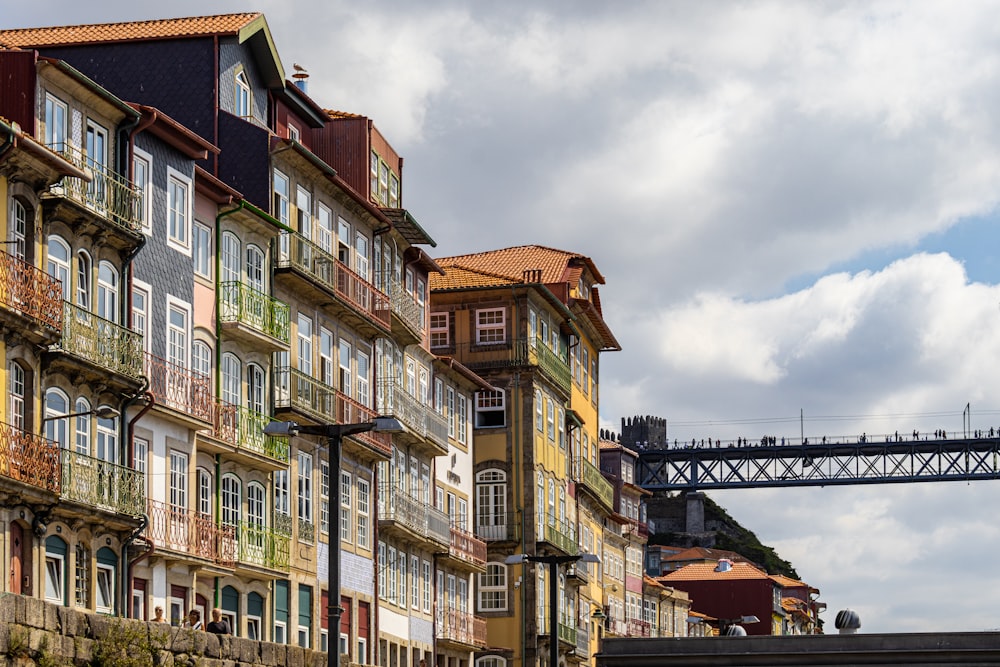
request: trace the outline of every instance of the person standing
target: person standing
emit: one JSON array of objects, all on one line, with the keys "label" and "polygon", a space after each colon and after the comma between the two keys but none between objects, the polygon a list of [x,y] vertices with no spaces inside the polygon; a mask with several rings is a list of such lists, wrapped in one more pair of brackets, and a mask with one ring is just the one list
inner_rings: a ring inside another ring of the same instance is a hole
[{"label": "person standing", "polygon": [[230,635],[232,632],[228,620],[222,617],[221,609],[215,608],[211,611],[212,617],[212,621],[209,622],[207,626],[207,631],[211,633],[223,635]]},{"label": "person standing", "polygon": [[187,620],[184,627],[196,630],[203,630],[203,625],[200,611],[197,609],[191,609],[188,614]]},{"label": "person standing", "polygon": [[154,617],[151,621],[158,622],[166,622],[164,615],[164,609],[160,606],[156,606],[154,609]]}]

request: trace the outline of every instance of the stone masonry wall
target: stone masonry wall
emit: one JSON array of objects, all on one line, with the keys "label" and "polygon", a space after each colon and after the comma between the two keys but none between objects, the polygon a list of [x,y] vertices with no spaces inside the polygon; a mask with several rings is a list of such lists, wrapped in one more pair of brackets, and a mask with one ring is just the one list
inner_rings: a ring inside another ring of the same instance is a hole
[{"label": "stone masonry wall", "polygon": [[[0,594],[0,667],[26,667],[34,665],[41,667],[107,667],[118,664],[176,667],[325,667],[327,654],[298,647],[171,627],[165,624],[111,617],[84,612],[32,598],[10,594]],[[106,657],[120,651],[122,658]]]}]

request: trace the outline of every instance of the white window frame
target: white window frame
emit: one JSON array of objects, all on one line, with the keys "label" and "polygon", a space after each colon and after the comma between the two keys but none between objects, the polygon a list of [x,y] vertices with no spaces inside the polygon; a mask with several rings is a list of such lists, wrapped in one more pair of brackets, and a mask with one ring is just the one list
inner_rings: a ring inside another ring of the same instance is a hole
[{"label": "white window frame", "polygon": [[[186,370],[190,367],[191,345],[192,334],[191,330],[192,310],[189,304],[168,295],[166,301],[166,360]],[[170,350],[177,345],[171,340],[172,336],[177,336],[183,353],[183,357],[173,355]],[[171,313],[177,313],[183,315],[183,330],[172,323]]]},{"label": "white window frame", "polygon": [[429,326],[429,337],[431,349],[450,347],[450,326],[449,328],[450,313],[446,311],[438,311],[430,313]]},{"label": "white window frame", "polygon": [[370,523],[370,509],[371,505],[370,484],[369,480],[358,477],[357,482],[357,497],[356,501],[358,522],[357,537],[357,546],[365,548],[369,548],[370,533],[369,529]]},{"label": "white window frame", "polygon": [[507,597],[507,586],[508,573],[506,565],[499,562],[487,562],[486,571],[479,575],[477,610],[481,612],[499,612],[506,611],[508,606]]},{"label": "white window frame", "polygon": [[248,119],[253,118],[253,102],[252,89],[248,78],[245,69],[241,68],[235,73],[234,80],[234,115],[244,119]]},{"label": "white window frame", "polygon": [[[193,185],[191,179],[168,166],[167,193],[167,242],[168,246],[187,256],[191,257],[191,226],[193,222]],[[179,207],[176,200],[178,192],[184,192],[184,200]]]},{"label": "white window frame", "polygon": [[501,307],[479,309],[475,310],[475,332],[477,345],[497,345],[506,343],[506,307]]},{"label": "white window frame", "polygon": [[115,584],[115,567],[101,563],[97,563],[95,575],[95,609],[98,613],[107,614],[111,614],[114,612]]},{"label": "white window frame", "polygon": [[[58,554],[53,554],[46,552],[45,559],[45,600],[62,605],[65,601],[65,557]],[[51,589],[54,593],[49,593]]]},{"label": "white window frame", "polygon": [[[505,419],[506,411],[505,400],[505,391],[495,387],[489,391],[483,390],[475,393],[476,428],[501,428],[506,426]],[[484,424],[480,416],[485,417],[494,415],[494,413],[500,413],[500,423],[494,423]]]},{"label": "white window frame", "polygon": [[194,274],[211,280],[213,273],[213,246],[212,229],[207,225],[195,219],[192,232],[192,246],[193,266]]},{"label": "white window frame", "polygon": [[339,504],[341,531],[340,537],[341,541],[352,543],[353,533],[351,522],[352,504],[352,477],[351,472],[340,470],[340,497]]},{"label": "white window frame", "polygon": [[[152,171],[153,159],[151,154],[137,147],[133,147],[133,183],[140,192],[141,196],[140,212],[141,220],[141,228],[144,234],[152,235]],[[140,179],[138,166],[142,164],[146,179]]]}]

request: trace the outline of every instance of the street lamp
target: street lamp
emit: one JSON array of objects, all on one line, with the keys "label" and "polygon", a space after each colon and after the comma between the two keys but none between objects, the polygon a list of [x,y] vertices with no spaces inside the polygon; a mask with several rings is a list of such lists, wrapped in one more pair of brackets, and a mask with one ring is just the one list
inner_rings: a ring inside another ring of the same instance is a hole
[{"label": "street lamp", "polygon": [[[371,431],[380,432],[401,432],[405,428],[395,417],[376,417],[373,421],[350,424],[333,424],[301,425],[293,421],[270,422],[263,429],[264,434],[274,436],[317,435],[326,437],[331,481],[330,497],[339,503],[340,489],[341,450],[343,437]],[[328,547],[328,608],[327,612],[328,632],[328,667],[339,667],[340,652],[339,639],[340,618],[343,611],[340,605],[340,511],[330,511],[330,525]]]},{"label": "street lamp", "polygon": [[721,634],[724,636],[746,636],[746,630],[739,624],[759,623],[760,619],[754,615],[744,615],[739,618],[733,619],[719,619]]},{"label": "street lamp", "polygon": [[600,559],[595,554],[585,553],[571,556],[551,555],[546,556],[540,555],[516,554],[508,556],[505,560],[505,564],[510,565],[523,564],[529,562],[549,564],[549,611],[550,615],[549,630],[550,667],[558,667],[558,629],[557,625],[558,607],[558,565],[579,562],[600,563]]},{"label": "street lamp", "polygon": [[120,416],[120,412],[114,408],[109,406],[103,406],[89,410],[77,413],[54,415],[41,419],[42,424],[55,420],[66,419],[83,416],[96,416],[101,419],[114,419]]}]

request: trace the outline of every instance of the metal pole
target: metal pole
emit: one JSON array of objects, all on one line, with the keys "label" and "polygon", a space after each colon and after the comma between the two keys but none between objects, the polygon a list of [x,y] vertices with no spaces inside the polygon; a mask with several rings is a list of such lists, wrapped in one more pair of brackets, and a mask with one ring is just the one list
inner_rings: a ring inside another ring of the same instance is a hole
[{"label": "metal pole", "polygon": [[340,501],[341,457],[342,436],[339,429],[328,438],[328,456],[331,480],[330,489],[331,510],[329,514],[330,531],[328,537],[328,607],[327,611],[328,629],[328,667],[339,667],[340,652],[339,647],[339,629],[342,610],[340,603],[341,592],[340,579],[340,536],[341,530],[339,505]]},{"label": "metal pole", "polygon": [[557,621],[558,609],[558,565],[556,559],[549,560],[550,582],[549,588],[550,594],[550,660],[550,667],[558,667],[558,625]]}]

